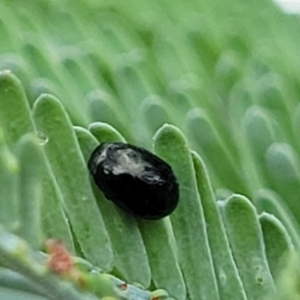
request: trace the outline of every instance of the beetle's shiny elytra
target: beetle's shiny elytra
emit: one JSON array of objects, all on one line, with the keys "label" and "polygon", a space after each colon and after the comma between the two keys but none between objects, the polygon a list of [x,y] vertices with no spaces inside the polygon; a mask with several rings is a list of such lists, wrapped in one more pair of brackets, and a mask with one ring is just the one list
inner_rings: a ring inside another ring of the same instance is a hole
[{"label": "beetle's shiny elytra", "polygon": [[179,197],[179,187],[175,176],[171,168],[168,164],[158,157],[146,150],[132,145],[118,142],[111,143],[102,143],[92,153],[88,163],[88,167],[97,185],[107,198],[123,209],[127,212],[136,216],[147,219],[159,219],[168,215],[176,208]]}]

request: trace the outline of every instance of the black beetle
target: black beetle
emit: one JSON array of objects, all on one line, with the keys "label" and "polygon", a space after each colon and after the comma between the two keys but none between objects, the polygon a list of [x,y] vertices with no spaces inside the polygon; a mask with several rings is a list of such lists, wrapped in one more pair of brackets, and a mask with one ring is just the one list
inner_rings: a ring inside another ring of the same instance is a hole
[{"label": "black beetle", "polygon": [[97,185],[104,194],[106,198],[110,200],[127,212],[131,214],[142,218],[155,220],[162,218],[170,214],[177,207],[179,196],[179,188],[177,180],[170,166],[161,159],[150,152],[142,148],[128,144],[119,142],[108,142],[106,143],[101,143],[93,152],[88,162],[88,167]]}]

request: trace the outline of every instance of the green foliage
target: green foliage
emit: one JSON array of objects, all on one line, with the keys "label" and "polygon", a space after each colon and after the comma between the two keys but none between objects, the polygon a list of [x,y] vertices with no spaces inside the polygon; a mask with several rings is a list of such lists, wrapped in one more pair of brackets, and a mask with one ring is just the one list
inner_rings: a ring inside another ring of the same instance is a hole
[{"label": "green foliage", "polygon": [[[269,1],[248,1],[243,3],[231,0],[221,5],[218,1],[157,1],[117,0],[106,2],[94,0],[58,1],[27,1],[25,6],[18,0],[0,0],[0,180],[0,272],[0,298],[7,299],[115,299],[147,300],[152,299],[200,300],[205,299],[220,300],[299,299],[299,261],[293,250],[299,250],[300,240],[299,192],[300,188],[299,159],[299,96],[300,89],[298,52],[300,40],[294,33],[300,29],[298,17],[285,15]],[[120,211],[90,182],[86,163],[92,150],[102,141],[127,141],[151,150],[171,164],[180,184],[180,200],[178,208],[171,216],[157,221],[139,220]],[[62,239],[72,255],[84,257],[92,267],[84,273],[90,280],[85,292],[47,271],[37,256],[37,250],[44,250],[41,242],[48,238]],[[122,286],[122,281],[105,273],[111,273],[132,284],[119,295],[113,288]],[[93,278],[91,269],[103,272]],[[139,284],[153,293],[140,289]]]}]

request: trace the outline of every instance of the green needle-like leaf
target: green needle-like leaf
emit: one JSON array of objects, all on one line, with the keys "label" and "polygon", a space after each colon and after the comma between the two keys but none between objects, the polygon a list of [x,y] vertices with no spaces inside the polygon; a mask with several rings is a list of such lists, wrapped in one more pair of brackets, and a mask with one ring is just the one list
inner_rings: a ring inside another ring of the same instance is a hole
[{"label": "green needle-like leaf", "polygon": [[99,121],[111,124],[115,128],[122,130],[124,129],[123,125],[124,115],[120,113],[119,109],[115,102],[115,99],[111,95],[104,91],[99,91],[97,90],[92,92],[87,96],[87,100],[89,105],[89,111],[91,118],[94,123]]},{"label": "green needle-like leaf", "polygon": [[281,221],[285,228],[288,232],[292,240],[293,245],[298,249],[300,249],[300,229],[299,224],[288,207],[283,201],[278,194],[271,190],[266,189],[262,189],[257,192],[256,197],[257,209],[259,213],[268,212],[266,213],[272,214]]},{"label": "green needle-like leaf", "polygon": [[3,133],[0,126],[0,185],[1,189],[0,194],[0,223],[4,225],[7,229],[14,230],[16,229],[18,222],[18,211],[17,202],[18,198],[17,191],[17,178],[19,167],[17,160],[13,154],[9,150],[7,146],[4,141]]},{"label": "green needle-like leaf", "polygon": [[275,134],[274,125],[276,124],[274,120],[274,116],[268,111],[256,106],[251,106],[246,112],[245,116],[243,119],[243,124],[247,138],[249,142],[251,148],[254,153],[259,164],[262,164],[266,150],[273,143],[275,139]]},{"label": "green needle-like leaf", "polygon": [[43,191],[42,202],[42,222],[43,230],[45,238],[52,238],[57,239],[62,241],[66,247],[71,253],[75,254],[74,243],[70,227],[70,224],[66,214],[63,208],[64,204],[63,197],[55,178],[49,165],[46,160],[43,168],[43,172],[42,187]]},{"label": "green needle-like leaf", "polygon": [[218,291],[216,278],[214,272],[213,263],[208,241],[204,216],[197,188],[197,183],[194,174],[194,169],[193,164],[186,140],[183,135],[176,127],[169,125],[165,125],[154,135],[154,145],[155,153],[171,165],[178,179],[180,190],[180,197],[178,206],[171,216],[171,220],[178,249],[178,254],[179,263],[183,273],[188,291],[192,300],[205,299],[220,299]]},{"label": "green needle-like leaf", "polygon": [[264,299],[271,291],[275,291],[273,280],[269,268],[265,253],[262,234],[259,221],[254,207],[248,199],[239,195],[234,195],[225,201],[220,201],[220,207],[224,217],[224,221],[233,256],[237,266],[248,300],[255,300]]},{"label": "green needle-like leaf", "polygon": [[186,119],[187,129],[189,133],[189,136],[193,142],[193,144],[196,148],[195,150],[204,154],[209,161],[219,178],[225,186],[241,193],[247,194],[247,188],[244,181],[240,177],[239,171],[233,161],[228,150],[226,148],[208,116],[200,109],[196,108],[191,110],[187,115]]},{"label": "green needle-like leaf", "polygon": [[283,143],[273,143],[268,149],[266,153],[266,167],[271,180],[278,191],[285,200],[291,210],[296,218],[299,223],[300,219],[299,200],[298,193],[300,189],[300,165],[299,158],[296,152],[291,145]]},{"label": "green needle-like leaf", "polygon": [[254,176],[258,177],[258,181],[256,189],[264,186],[264,182],[268,180],[268,175],[266,171],[265,164],[265,154],[268,147],[274,142],[275,138],[275,132],[274,125],[276,124],[274,120],[274,116],[268,111],[256,106],[252,106],[247,110],[243,119],[242,126],[245,137],[247,148],[249,148],[244,150],[249,152],[251,159],[251,164],[249,158],[246,162],[248,166],[249,163],[248,170],[252,167],[255,171]]},{"label": "green needle-like leaf", "polygon": [[105,270],[110,270],[112,266],[112,260],[113,256],[108,235],[94,197],[89,180],[88,170],[69,119],[63,107],[57,99],[48,95],[43,95],[35,102],[33,113],[35,122],[38,129],[48,138],[48,142],[44,146],[46,154],[55,177],[63,196],[65,210],[69,218],[76,237],[85,256],[89,261]]},{"label": "green needle-like leaf", "polygon": [[207,228],[208,238],[210,245],[220,294],[220,299],[225,300],[241,299],[246,300],[246,295],[236,266],[232,255],[230,247],[221,217],[219,213],[216,201],[212,189],[208,174],[203,161],[201,159],[194,151],[192,155],[196,176],[197,182],[205,217]]},{"label": "green needle-like leaf", "polygon": [[25,135],[19,142],[17,146],[18,148],[20,163],[19,186],[19,216],[20,222],[18,232],[33,248],[38,249],[41,245],[41,207],[42,185],[42,163],[43,163],[41,146],[39,145],[35,136],[31,135]]},{"label": "green needle-like leaf", "polygon": [[174,245],[172,227],[169,218],[163,218],[165,219],[152,221],[139,220],[139,225],[143,238],[148,255],[151,268],[152,278],[154,285],[158,288],[163,288],[167,290],[169,294],[179,300],[183,300],[186,299],[186,289],[183,276],[177,259],[176,250],[177,250]]},{"label": "green needle-like leaf", "polygon": [[163,101],[159,98],[154,96],[150,96],[143,101],[140,106],[141,116],[142,120],[140,120],[146,123],[145,129],[146,128],[149,130],[151,135],[155,133],[163,124],[169,121],[170,121],[170,117],[167,112],[163,104],[164,104]]},{"label": "green needle-like leaf", "polygon": [[8,143],[15,143],[25,134],[34,131],[34,126],[31,118],[30,113],[29,105],[26,98],[24,90],[19,80],[9,71],[0,72],[0,125],[2,126],[6,139]]},{"label": "green needle-like leaf", "polygon": [[148,144],[152,141],[150,139],[161,126],[167,122],[170,122],[171,119],[165,108],[162,100],[158,97],[153,95],[154,96],[147,97],[140,105],[138,109],[139,124],[145,124],[140,129],[136,138],[141,145],[146,145],[149,149],[152,144]]},{"label": "green needle-like leaf", "polygon": [[287,258],[289,258],[293,250],[291,239],[282,223],[274,216],[266,213],[262,213],[259,217],[264,239],[266,254],[269,266],[274,279],[277,279],[280,272],[283,266],[285,266]]}]

